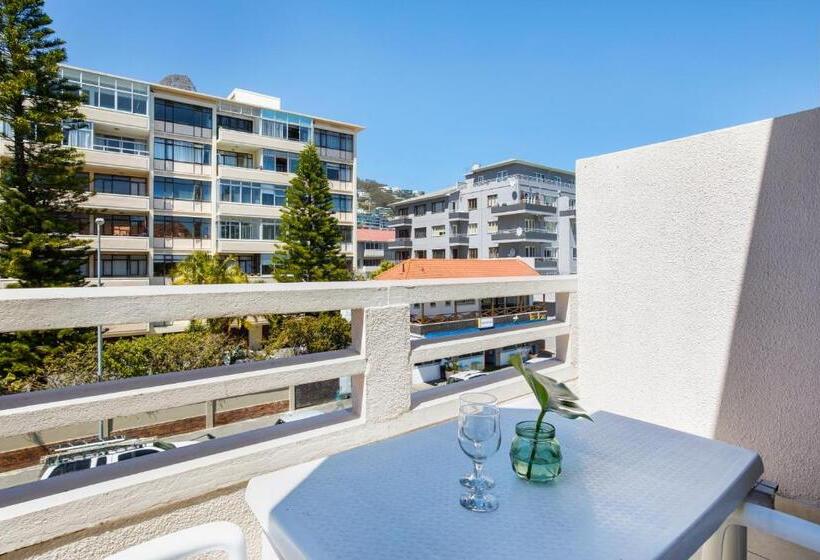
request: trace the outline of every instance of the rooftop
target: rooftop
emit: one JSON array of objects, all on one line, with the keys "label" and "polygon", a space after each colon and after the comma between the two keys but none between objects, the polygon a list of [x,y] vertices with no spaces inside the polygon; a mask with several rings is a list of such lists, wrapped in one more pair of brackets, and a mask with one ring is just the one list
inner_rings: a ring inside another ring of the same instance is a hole
[{"label": "rooftop", "polygon": [[524,165],[535,168],[542,169],[546,171],[575,175],[574,171],[553,167],[525,160],[515,158],[511,158],[486,165],[477,164],[465,175],[468,175],[495,169],[506,166],[516,164]]},{"label": "rooftop", "polygon": [[357,241],[368,241],[387,242],[395,240],[395,231],[392,229],[383,229],[361,228],[357,228]]},{"label": "rooftop", "polygon": [[436,279],[513,277],[539,276],[539,273],[525,262],[517,258],[503,259],[408,259],[401,262],[376,277],[377,280],[413,280]]}]

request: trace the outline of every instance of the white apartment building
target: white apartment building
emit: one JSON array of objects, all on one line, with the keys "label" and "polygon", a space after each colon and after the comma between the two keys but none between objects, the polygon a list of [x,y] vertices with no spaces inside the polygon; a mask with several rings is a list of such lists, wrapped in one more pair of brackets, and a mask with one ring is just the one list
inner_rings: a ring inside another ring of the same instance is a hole
[{"label": "white apartment building", "polygon": [[[87,120],[67,125],[64,142],[83,151],[92,195],[84,205],[85,213],[77,216],[79,234],[96,244],[94,217],[104,218],[101,241],[103,283],[109,285],[135,285],[165,282],[174,265],[196,250],[235,256],[246,273],[263,278],[272,273],[272,257],[278,242],[280,219],[287,189],[298,164],[299,153],[310,142],[316,143],[330,182],[335,211],[343,236],[342,251],[347,255],[351,268],[355,267],[357,188],[356,134],[364,128],[350,123],[283,110],[279,98],[235,88],[226,98],[197,92],[185,76],[171,76],[157,84],[69,66],[62,66],[63,76],[81,88],[87,98],[81,110]],[[87,277],[96,271],[93,257],[89,259]]]}]

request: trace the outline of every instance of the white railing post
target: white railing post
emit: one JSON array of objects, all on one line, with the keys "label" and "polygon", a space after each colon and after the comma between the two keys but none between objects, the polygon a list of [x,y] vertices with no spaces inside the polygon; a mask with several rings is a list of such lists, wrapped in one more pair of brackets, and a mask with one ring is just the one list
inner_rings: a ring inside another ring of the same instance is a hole
[{"label": "white railing post", "polygon": [[394,418],[409,410],[412,379],[410,353],[409,304],[352,310],[352,345],[366,359],[365,374],[354,376],[352,384],[354,410],[368,422],[380,422]]},{"label": "white railing post", "polygon": [[575,367],[577,366],[577,336],[573,336],[577,331],[577,293],[572,293],[564,292],[555,294],[555,305],[556,319],[569,324],[570,330],[568,334],[559,335],[555,337],[556,353],[556,358]]}]

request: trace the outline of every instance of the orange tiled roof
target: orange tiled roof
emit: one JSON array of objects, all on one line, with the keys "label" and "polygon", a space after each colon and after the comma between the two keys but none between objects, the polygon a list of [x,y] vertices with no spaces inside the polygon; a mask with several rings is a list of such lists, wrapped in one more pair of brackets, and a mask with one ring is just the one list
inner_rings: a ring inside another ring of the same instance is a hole
[{"label": "orange tiled roof", "polygon": [[499,277],[524,276],[539,276],[538,272],[522,260],[515,258],[503,259],[408,259],[401,262],[377,276],[376,280],[405,280],[459,278]]},{"label": "orange tiled roof", "polygon": [[395,230],[391,229],[381,229],[361,228],[357,228],[357,241],[391,242],[395,240]]}]

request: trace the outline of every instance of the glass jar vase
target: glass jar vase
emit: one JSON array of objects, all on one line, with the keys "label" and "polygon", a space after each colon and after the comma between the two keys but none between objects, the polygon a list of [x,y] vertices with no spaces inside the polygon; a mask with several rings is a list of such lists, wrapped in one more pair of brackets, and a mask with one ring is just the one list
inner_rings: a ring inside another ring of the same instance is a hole
[{"label": "glass jar vase", "polygon": [[510,453],[512,468],[518,477],[528,481],[540,483],[554,480],[561,473],[561,454],[560,445],[555,436],[555,429],[553,425],[543,422],[536,436],[536,421],[523,421],[516,424],[516,435],[511,444]]}]

